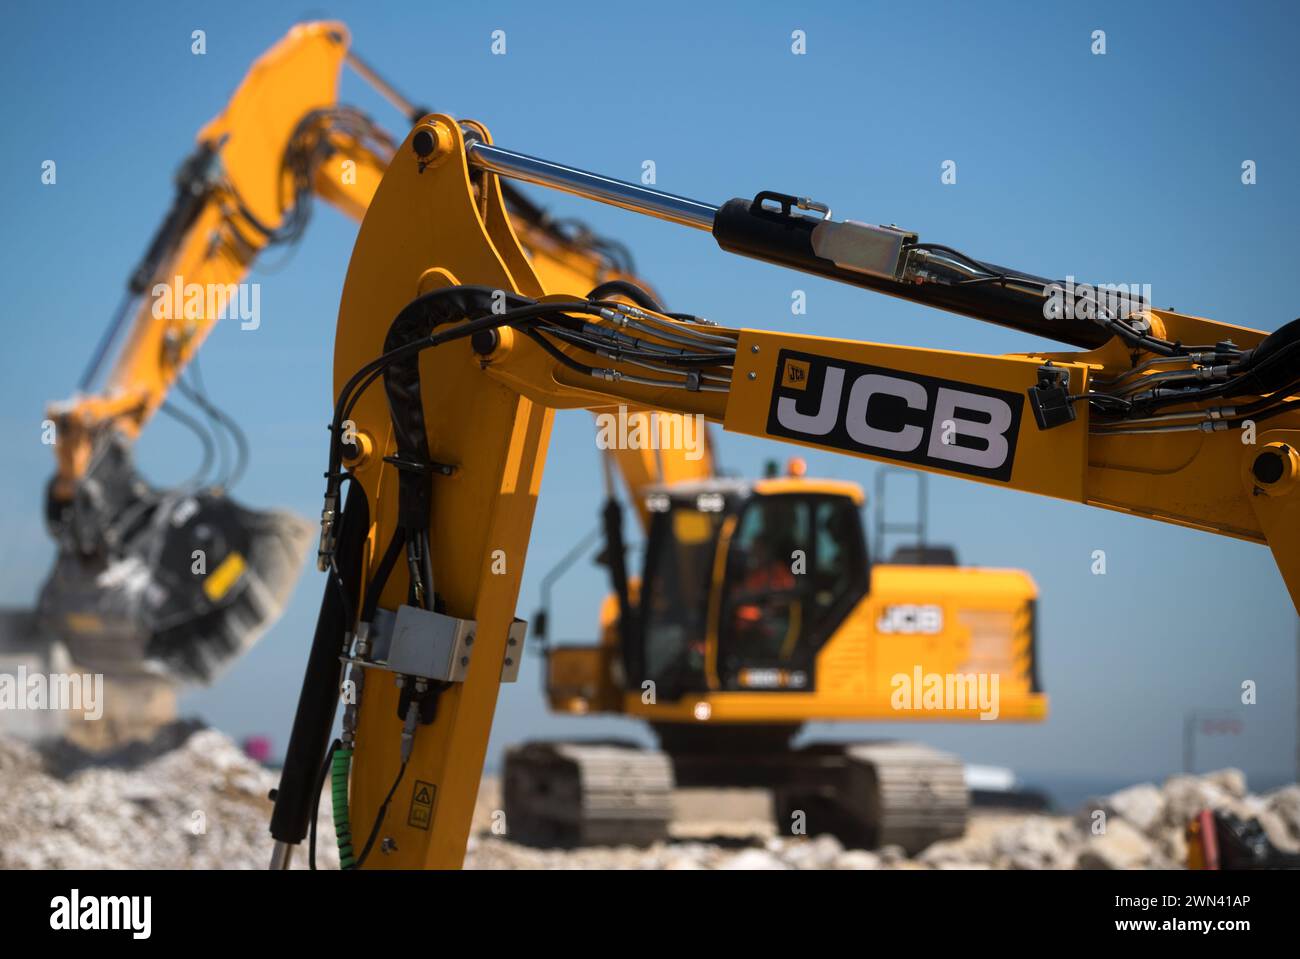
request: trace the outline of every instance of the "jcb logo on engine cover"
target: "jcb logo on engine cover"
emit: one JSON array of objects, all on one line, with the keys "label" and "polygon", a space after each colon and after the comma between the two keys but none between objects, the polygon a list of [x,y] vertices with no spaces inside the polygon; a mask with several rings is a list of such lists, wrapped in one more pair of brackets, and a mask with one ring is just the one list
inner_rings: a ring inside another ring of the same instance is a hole
[{"label": "jcb logo on engine cover", "polygon": [[885,607],[877,620],[876,627],[878,632],[884,634],[937,634],[943,631],[943,609],[937,605],[920,605],[905,604]]},{"label": "jcb logo on engine cover", "polygon": [[777,386],[772,395],[767,426],[767,434],[802,440],[824,446],[1003,481],[1010,479],[1023,404],[1021,394],[785,350],[778,355]]}]

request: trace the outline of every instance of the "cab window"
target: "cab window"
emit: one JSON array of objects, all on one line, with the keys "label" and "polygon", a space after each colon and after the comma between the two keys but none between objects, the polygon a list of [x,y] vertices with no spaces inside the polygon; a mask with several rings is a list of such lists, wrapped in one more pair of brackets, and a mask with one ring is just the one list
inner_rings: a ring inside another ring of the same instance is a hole
[{"label": "cab window", "polygon": [[869,576],[860,515],[853,501],[845,497],[802,495],[777,495],[756,498],[744,507],[730,544],[726,579],[718,626],[718,680],[723,688],[764,688],[811,689],[815,654],[867,591]]}]

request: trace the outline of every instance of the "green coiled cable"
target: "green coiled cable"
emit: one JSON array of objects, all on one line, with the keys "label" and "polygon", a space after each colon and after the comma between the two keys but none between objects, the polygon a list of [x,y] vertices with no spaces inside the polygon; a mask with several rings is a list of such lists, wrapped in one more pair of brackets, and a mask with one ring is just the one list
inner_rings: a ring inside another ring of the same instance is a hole
[{"label": "green coiled cable", "polygon": [[348,808],[348,789],[352,752],[351,748],[341,746],[334,751],[331,766],[331,779],[333,814],[334,824],[340,859],[340,868],[346,870],[354,867],[355,862]]}]

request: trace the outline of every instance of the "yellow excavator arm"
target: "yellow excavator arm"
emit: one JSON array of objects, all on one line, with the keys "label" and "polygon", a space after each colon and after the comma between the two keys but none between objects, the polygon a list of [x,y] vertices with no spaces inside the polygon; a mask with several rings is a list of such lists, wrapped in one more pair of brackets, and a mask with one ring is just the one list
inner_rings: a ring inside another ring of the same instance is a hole
[{"label": "yellow excavator arm", "polygon": [[[318,196],[357,221],[364,215],[394,151],[391,137],[362,112],[336,102],[341,70],[348,63],[410,118],[422,116],[349,48],[349,32],[338,22],[297,25],[253,65],[221,113],[200,129],[195,148],[177,173],[175,198],[138,266],[73,398],[51,405],[57,466],[47,494],[47,517],[59,548],[54,569],[41,591],[38,614],[47,633],[60,637],[84,666],[115,672],[162,667],[176,676],[205,681],[251,643],[278,614],[297,575],[310,530],[294,516],[247,511],[224,494],[238,466],[214,485],[154,490],[135,474],[129,449],[154,414],[179,390],[244,449],[238,427],[207,400],[199,383],[181,379],[215,325],[223,321],[251,329],[257,322],[258,285],[243,282],[267,248],[292,244],[303,234]],[[510,215],[535,269],[556,287],[589,289],[630,274],[630,259],[616,245],[571,226],[557,224],[515,190]],[[199,578],[187,573],[196,544],[206,559]],[[169,411],[203,433],[204,427],[169,406]],[[144,566],[148,580],[117,571]],[[206,528],[216,535],[198,544],[189,540]]]},{"label": "yellow excavator arm", "polygon": [[[295,242],[309,219],[313,197],[320,197],[357,222],[362,219],[393,153],[391,136],[360,111],[337,103],[338,84],[345,62],[408,113],[416,112],[350,49],[350,34],[341,22],[312,22],[298,25],[254,63],[222,112],[199,130],[194,151],[177,172],[177,195],[140,264],[132,271],[122,305],[85,373],[78,394],[49,408],[58,431],[56,489],[66,496],[84,474],[97,440],[108,428],[133,441],[160,406],[218,321],[240,322],[238,287],[267,247]],[[516,193],[515,224],[536,268],[555,285],[593,286],[618,274],[607,257],[547,226],[543,215]],[[110,349],[129,319],[125,339],[109,365]],[[109,368],[102,387],[93,389],[103,367]]]},{"label": "yellow excavator arm", "polygon": [[[176,197],[140,264],[132,271],[123,302],[83,376],[77,396],[50,407],[58,432],[55,497],[67,499],[83,475],[98,441],[108,428],[132,441],[156,411],[218,320],[239,321],[237,288],[267,245],[292,239],[306,219],[312,189],[359,220],[376,188],[393,147],[385,134],[357,112],[337,107],[337,85],[350,40],[342,23],[311,23],[297,26],[255,63],[223,111],[200,130],[194,151],[177,172]],[[109,364],[111,347],[129,320],[122,346]],[[102,387],[95,389],[102,367],[109,369]]]},{"label": "yellow excavator arm", "polygon": [[[1131,296],[1063,285],[991,264],[896,228],[833,220],[824,204],[772,192],[714,207],[495,147],[483,125],[439,114],[422,118],[395,154],[363,222],[341,299],[335,356],[336,404],[319,559],[330,575],[272,825],[278,866],[303,837],[335,704],[340,656],[346,667],[344,733],[330,753],[344,866],[455,867],[462,861],[499,686],[516,672],[525,633],[513,613],[555,408],[629,408],[702,415],[726,429],[1108,508],[1266,544],[1299,603],[1300,413],[1296,408],[1297,323],[1271,334],[1160,310]],[[720,326],[551,284],[530,265],[506,212],[501,177],[527,180],[711,232],[722,248],[1055,339],[1081,351],[995,357]]]}]

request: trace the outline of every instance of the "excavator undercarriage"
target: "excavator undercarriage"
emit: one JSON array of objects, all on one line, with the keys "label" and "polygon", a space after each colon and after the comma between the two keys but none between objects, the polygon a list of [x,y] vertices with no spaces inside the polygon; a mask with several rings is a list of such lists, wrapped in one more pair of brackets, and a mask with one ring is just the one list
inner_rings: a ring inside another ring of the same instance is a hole
[{"label": "excavator undercarriage", "polygon": [[503,788],[508,835],[514,841],[542,847],[592,845],[645,845],[670,839],[673,822],[673,789],[764,788],[772,793],[773,829],[777,835],[833,835],[847,846],[872,849],[896,844],[911,855],[940,840],[960,837],[965,829],[970,800],[959,758],[916,742],[821,742],[796,748],[789,745],[798,727],[713,727],[721,736],[699,737],[700,727],[657,726],[661,749],[643,748],[630,743],[530,742],[510,748],[506,753]]}]

